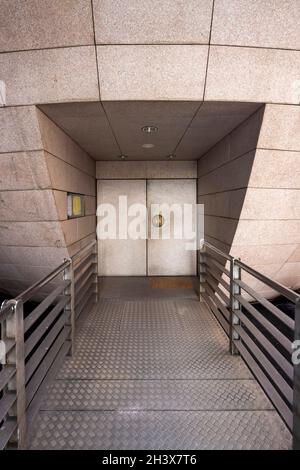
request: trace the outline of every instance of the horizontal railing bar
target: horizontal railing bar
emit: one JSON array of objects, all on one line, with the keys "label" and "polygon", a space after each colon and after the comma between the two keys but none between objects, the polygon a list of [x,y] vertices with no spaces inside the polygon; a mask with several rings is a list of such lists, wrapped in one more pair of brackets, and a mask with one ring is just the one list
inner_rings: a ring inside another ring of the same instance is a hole
[{"label": "horizontal railing bar", "polygon": [[95,265],[93,264],[88,264],[85,268],[80,274],[81,275],[76,278],[75,279],[75,290],[81,289],[80,288],[81,282],[82,280],[86,275],[91,273],[95,273]]},{"label": "horizontal railing bar", "polygon": [[207,290],[211,298],[213,298],[214,301],[218,307],[222,312],[227,322],[229,322],[230,315],[229,311],[226,307],[214,293],[210,286],[208,284],[207,286]]},{"label": "horizontal railing bar", "polygon": [[15,374],[16,373],[16,369],[14,365],[3,365],[3,369],[0,372],[0,391],[2,391],[7,384]]},{"label": "horizontal railing bar", "polygon": [[204,253],[206,261],[205,264],[207,264],[211,263],[218,268],[221,272],[225,274],[230,278],[230,271],[218,261],[212,257],[207,253]]},{"label": "horizontal railing bar", "polygon": [[253,335],[258,342],[271,354],[273,358],[290,379],[292,380],[294,371],[292,364],[282,355],[279,351],[264,335],[239,309],[239,311],[235,310],[235,314]]},{"label": "horizontal railing bar", "polygon": [[94,290],[94,284],[91,284],[89,291],[88,289],[87,295],[83,297],[80,303],[76,306],[75,311],[75,315],[77,319],[81,313],[90,300],[93,295],[96,296],[96,294]]},{"label": "horizontal railing bar", "polygon": [[274,382],[291,405],[292,405],[293,401],[293,390],[284,379],[274,366],[265,355],[254,342],[242,327],[238,325],[234,325],[234,329],[239,335],[246,344],[250,350],[256,358],[259,365],[263,367],[272,380]]},{"label": "horizontal railing bar", "polygon": [[75,310],[79,304],[86,295],[89,290],[90,286],[95,284],[95,282],[93,280],[91,283],[86,285],[85,288],[82,289],[79,294],[75,295]]},{"label": "horizontal railing bar", "polygon": [[249,286],[247,284],[240,280],[235,280],[234,282],[238,285],[255,299],[262,305],[270,312],[286,325],[293,330],[295,325],[295,323],[293,319],[289,317],[283,312],[275,306],[272,303],[255,291]]},{"label": "horizontal railing bar", "polygon": [[96,263],[95,259],[95,255],[92,251],[89,255],[88,252],[85,257],[81,259],[75,264],[73,266],[75,275],[82,269],[85,264],[90,264],[92,261],[93,259],[94,263]]},{"label": "horizontal railing bar", "polygon": [[97,241],[95,240],[94,240],[88,244],[79,251],[79,252],[72,256],[72,258],[73,262],[77,260],[77,258],[83,257],[82,256],[83,254],[90,249],[96,245]]},{"label": "horizontal railing bar", "polygon": [[39,363],[47,353],[56,337],[65,324],[65,314],[63,314],[53,327],[35,352],[32,356],[27,363],[25,367],[25,371],[26,383],[27,383],[33,374],[37,367]]},{"label": "horizontal railing bar", "polygon": [[253,373],[262,387],[265,391],[267,395],[270,399],[283,418],[290,430],[292,429],[293,416],[291,411],[279,394],[275,388],[268,379],[262,370],[259,366],[255,361],[251,355],[238,339],[233,341],[235,345],[244,359],[246,363]]},{"label": "horizontal railing bar", "polygon": [[63,296],[59,302],[58,302],[41,323],[35,330],[27,339],[25,343],[25,357],[27,357],[43,335],[55,320],[62,311],[66,305],[70,300],[68,296]]},{"label": "horizontal railing bar", "polygon": [[[43,377],[35,374],[34,378],[29,382],[27,389],[27,397],[30,397],[27,402],[28,403],[27,418],[27,424],[29,428],[32,424],[40,408],[41,402],[44,396],[47,391],[47,386],[55,377],[64,360],[64,359],[70,348],[70,343],[65,341],[60,348],[57,354],[53,354],[54,359],[49,366],[47,374]],[[39,381],[39,386],[35,389],[37,381]],[[31,385],[34,379],[35,383]],[[67,337],[68,332],[66,332]]]},{"label": "horizontal railing bar", "polygon": [[46,310],[46,309],[52,305],[52,304],[62,292],[63,291],[69,286],[71,281],[69,280],[63,280],[58,287],[57,287],[52,291],[48,295],[25,319],[24,322],[24,331],[26,332],[40,317]]},{"label": "horizontal railing bar", "polygon": [[39,290],[46,285],[56,277],[67,268],[70,264],[70,260],[67,260],[59,266],[45,277],[38,281],[33,285],[16,297],[16,300],[21,300],[24,302],[30,300],[36,291]]},{"label": "horizontal railing bar", "polygon": [[5,346],[5,350],[6,356],[15,346],[15,339],[7,338],[5,338],[1,341],[4,341]]},{"label": "horizontal railing bar", "polygon": [[77,273],[76,271],[74,275],[75,284],[76,284],[88,269],[92,266],[94,267],[96,263],[96,261],[94,261],[94,255],[91,255],[91,257],[86,259],[87,262],[85,266],[82,267],[81,271],[80,271]]},{"label": "horizontal railing bar", "polygon": [[14,404],[17,398],[16,393],[8,392],[6,392],[0,400],[0,422],[4,419]]},{"label": "horizontal railing bar", "polygon": [[210,242],[205,241],[204,244],[207,248],[216,253],[222,257],[230,261],[231,261],[233,257],[223,252],[209,243]]},{"label": "horizontal railing bar", "polygon": [[267,319],[252,305],[245,299],[244,299],[242,295],[238,295],[234,294],[234,298],[251,314],[252,314],[257,321],[285,348],[289,353],[292,349],[291,341],[278,329]]},{"label": "horizontal railing bar", "polygon": [[218,274],[211,269],[212,268],[208,266],[208,271],[205,272],[207,272],[219,283],[229,292],[230,292],[230,285]]},{"label": "horizontal railing bar", "polygon": [[26,407],[28,407],[37,391],[40,385],[45,378],[51,365],[65,341],[67,337],[70,332],[70,327],[65,327],[60,333],[51,348],[48,354],[44,358],[34,373],[31,379],[26,387]]},{"label": "horizontal railing bar", "polygon": [[79,283],[75,284],[75,292],[77,292],[81,290],[86,284],[90,278],[94,275],[95,275],[94,267],[92,265],[88,271],[87,270],[84,277],[82,278],[81,279]]},{"label": "horizontal railing bar", "polygon": [[235,264],[237,265],[254,277],[278,292],[285,297],[294,303],[300,298],[300,295],[295,292],[294,291],[271,279],[259,272],[255,270],[241,261],[239,260],[235,260]]},{"label": "horizontal railing bar", "polygon": [[17,427],[17,422],[15,418],[8,418],[2,425],[0,428],[0,450],[3,450],[6,446]]},{"label": "horizontal railing bar", "polygon": [[223,301],[224,301],[225,305],[229,305],[230,300],[229,296],[225,296],[227,295],[222,291],[221,290],[210,275],[209,273],[206,273],[206,280],[209,285],[212,289],[216,293],[220,296]]},{"label": "horizontal railing bar", "polygon": [[222,327],[225,331],[228,336],[229,334],[229,325],[224,318],[217,308],[213,303],[212,299],[204,292],[204,293],[200,294],[204,297],[203,298],[209,307],[212,309],[215,316],[218,321],[221,325]]}]

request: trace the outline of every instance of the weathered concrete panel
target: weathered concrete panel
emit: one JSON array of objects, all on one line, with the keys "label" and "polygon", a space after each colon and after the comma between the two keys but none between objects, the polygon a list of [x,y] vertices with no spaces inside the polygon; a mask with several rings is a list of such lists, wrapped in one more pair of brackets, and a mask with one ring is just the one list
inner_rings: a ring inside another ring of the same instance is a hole
[{"label": "weathered concrete panel", "polygon": [[32,222],[0,222],[1,240],[1,245],[5,245],[12,246],[16,245],[21,246],[33,246],[31,247],[41,246],[64,247],[64,236],[59,222],[53,222],[35,222],[33,225]]},{"label": "weathered concrete panel", "polygon": [[[300,151],[300,106],[288,106],[267,104],[265,110],[263,124],[260,134],[258,144],[258,148],[287,150],[294,151]],[[300,103],[300,95],[298,100]],[[300,92],[300,86],[299,88],[299,94]]]},{"label": "weathered concrete panel", "polygon": [[151,5],[145,0],[97,0],[93,0],[94,10],[96,40],[97,44],[208,44],[212,11],[212,0],[167,0],[152,0]]},{"label": "weathered concrete panel", "polygon": [[95,178],[95,161],[83,150],[61,129],[42,112],[37,109],[37,114],[39,122],[43,147],[47,152],[55,156],[86,173],[87,173]]},{"label": "weathered concrete panel", "polygon": [[102,100],[202,100],[203,96],[208,48],[207,46],[156,46],[152,45],[148,46],[97,46],[101,96]]},{"label": "weathered concrete panel", "polygon": [[30,107],[26,106],[27,107],[18,107],[0,108],[0,152],[10,152],[34,150],[42,150],[42,144],[35,106]]},{"label": "weathered concrete panel", "polygon": [[234,160],[223,166],[218,168],[214,171],[200,177],[198,181],[198,195],[215,194],[216,192],[227,191],[235,189],[246,188],[248,184],[252,166],[255,155],[255,151],[246,154]]},{"label": "weathered concrete panel", "polygon": [[2,0],[0,12],[0,51],[14,51],[47,48],[62,47],[93,44],[94,40],[92,12],[90,0],[81,0],[79,1],[69,0],[24,0]]},{"label": "weathered concrete panel", "polygon": [[298,0],[267,0],[257,0],[253,1],[245,0],[215,0],[211,40],[212,44],[235,45],[256,47],[290,49],[296,49],[300,50],[300,32],[299,25],[297,20],[300,15],[300,4]]},{"label": "weathered concrete panel", "polygon": [[84,194],[89,195],[95,195],[95,179],[91,176],[66,163],[59,158],[57,158],[50,154],[45,152],[47,164],[52,183],[52,188],[59,190]]},{"label": "weathered concrete panel", "polygon": [[91,46],[84,47],[62,48],[6,53],[0,54],[0,61],[1,79],[5,82],[7,90],[6,95],[6,104],[10,106],[71,101],[94,101],[99,99],[99,94],[96,61],[95,48]]},{"label": "weathered concrete panel", "polygon": [[46,221],[57,220],[57,213],[54,201],[54,198],[52,190],[31,190],[21,191],[23,190],[15,191],[12,190],[8,191],[0,191],[0,221]]},{"label": "weathered concrete panel", "polygon": [[272,188],[286,188],[297,189],[299,188],[300,174],[300,157],[299,152],[294,152],[277,150],[257,149],[256,152],[251,174],[250,179],[249,186],[253,187]]},{"label": "weathered concrete panel", "polygon": [[280,189],[276,188],[272,189],[260,188],[251,188],[249,187],[244,201],[243,210],[241,216],[243,219],[262,220],[285,220],[289,221],[291,219],[300,220],[300,189]]},{"label": "weathered concrete panel", "polygon": [[235,236],[234,244],[243,246],[248,245],[255,245],[286,244],[300,244],[300,220],[244,220],[240,220]]},{"label": "weathered concrete panel", "polygon": [[210,51],[205,97],[205,101],[214,100],[242,101],[276,103],[299,104],[299,85],[300,51],[246,48],[240,47],[211,46]]},{"label": "weathered concrete panel", "polygon": [[15,190],[38,189],[44,189],[52,187],[46,165],[43,151],[35,151],[31,152],[26,152],[3,153],[0,157],[0,190]]}]

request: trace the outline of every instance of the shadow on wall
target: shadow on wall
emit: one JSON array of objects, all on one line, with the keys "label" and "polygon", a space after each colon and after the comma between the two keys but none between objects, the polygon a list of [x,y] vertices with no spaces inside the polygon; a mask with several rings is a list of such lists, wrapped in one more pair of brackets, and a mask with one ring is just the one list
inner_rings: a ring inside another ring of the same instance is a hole
[{"label": "shadow on wall", "polygon": [[222,139],[198,160],[198,203],[204,204],[205,220],[205,236],[206,240],[229,254],[233,242],[243,207],[254,161],[265,109],[264,105]]}]

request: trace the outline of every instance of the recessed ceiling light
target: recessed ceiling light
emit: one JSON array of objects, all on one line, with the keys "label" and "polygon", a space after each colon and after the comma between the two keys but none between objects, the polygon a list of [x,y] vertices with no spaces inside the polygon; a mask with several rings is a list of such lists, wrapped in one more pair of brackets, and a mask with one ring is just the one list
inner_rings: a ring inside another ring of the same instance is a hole
[{"label": "recessed ceiling light", "polygon": [[125,160],[127,157],[128,156],[122,155],[119,157],[121,160]]},{"label": "recessed ceiling light", "polygon": [[148,149],[155,147],[153,146],[155,145],[150,143],[146,143],[142,145],[143,148]]},{"label": "recessed ceiling light", "polygon": [[174,156],[173,155],[169,155],[167,158],[169,159],[167,160],[173,160],[174,158]]},{"label": "recessed ceiling light", "polygon": [[156,126],[151,125],[147,125],[142,127],[142,131],[146,133],[153,133],[158,132],[158,127]]}]

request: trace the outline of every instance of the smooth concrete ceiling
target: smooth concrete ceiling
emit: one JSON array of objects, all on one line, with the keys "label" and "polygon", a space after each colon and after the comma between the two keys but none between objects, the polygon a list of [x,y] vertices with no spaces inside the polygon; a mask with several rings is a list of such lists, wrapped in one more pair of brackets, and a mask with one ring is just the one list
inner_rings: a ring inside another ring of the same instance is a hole
[{"label": "smooth concrete ceiling", "polygon": [[[168,101],[107,101],[103,102],[91,102],[41,105],[40,109],[96,160],[118,160],[122,154],[129,160],[158,160],[167,159],[170,154],[179,160],[194,160],[199,158],[226,135],[257,110],[262,105],[257,103],[225,102]],[[149,134],[142,131],[142,126],[158,126],[158,132]],[[153,144],[152,148],[144,148],[143,144]]]}]

